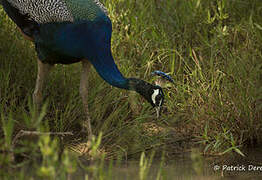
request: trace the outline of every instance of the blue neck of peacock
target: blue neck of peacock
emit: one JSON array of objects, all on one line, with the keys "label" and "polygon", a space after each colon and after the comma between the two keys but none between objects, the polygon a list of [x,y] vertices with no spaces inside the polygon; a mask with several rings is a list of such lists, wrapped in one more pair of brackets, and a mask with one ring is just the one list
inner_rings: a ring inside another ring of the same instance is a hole
[{"label": "blue neck of peacock", "polygon": [[[87,48],[83,49],[84,55],[93,65],[96,70],[101,77],[108,83],[113,86],[120,88],[129,90],[133,90],[137,92],[143,96],[149,98],[147,95],[150,94],[149,92],[153,85],[150,84],[142,80],[134,78],[126,78],[122,75],[114,61],[111,50],[111,36],[112,28],[110,19],[106,16],[98,17],[95,23],[90,23],[87,28],[83,28],[85,31],[81,35],[82,38],[86,37],[85,42],[89,42],[83,45]],[[83,34],[89,34],[89,36],[83,36]],[[79,47],[84,47],[80,45]]]},{"label": "blue neck of peacock", "polygon": [[107,51],[107,53],[102,53],[101,50],[99,54],[98,52],[96,56],[97,57],[89,59],[98,73],[106,82],[115,87],[117,87],[123,89],[136,91],[147,99],[150,99],[151,90],[153,85],[142,80],[134,78],[126,78],[122,75],[114,61],[113,57],[112,56],[111,51]]},{"label": "blue neck of peacock", "polygon": [[100,76],[108,83],[113,86],[124,89],[129,89],[128,86],[128,79],[123,76],[119,70],[113,59],[111,52],[106,53],[100,52],[99,52],[94,59],[89,59]]}]

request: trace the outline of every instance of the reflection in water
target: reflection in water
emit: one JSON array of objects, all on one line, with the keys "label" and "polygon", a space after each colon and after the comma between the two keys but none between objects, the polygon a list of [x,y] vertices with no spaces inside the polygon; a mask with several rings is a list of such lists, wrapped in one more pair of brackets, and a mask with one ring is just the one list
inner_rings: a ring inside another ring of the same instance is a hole
[{"label": "reflection in water", "polygon": [[[203,180],[216,179],[262,179],[262,148],[257,148],[259,149],[248,150],[243,153],[247,156],[243,157],[239,155],[235,155],[227,157],[223,156],[209,157],[204,157],[200,155],[197,150],[191,150],[193,152],[166,159],[165,164],[164,162],[160,171],[161,164],[161,160],[154,160],[151,165],[147,175],[145,179],[155,180],[159,175],[161,171],[161,174],[160,179],[168,180],[185,179],[199,179]],[[111,170],[111,175],[110,179],[118,180],[128,180],[141,179],[140,174],[141,169],[139,160],[134,161],[130,160],[125,163],[121,163],[121,165],[114,165]],[[85,172],[77,173],[77,177],[85,176]],[[109,168],[105,168],[107,172]],[[109,165],[105,166],[109,167]]]},{"label": "reflection in water", "polygon": [[[171,180],[176,179],[203,179],[204,177],[212,179],[219,177],[210,167],[204,168],[194,167],[195,163],[191,160],[190,156],[188,156],[183,158],[179,157],[172,159],[171,159],[166,163],[163,165],[161,173],[162,177],[161,179]],[[135,178],[133,177],[138,177],[140,169],[139,166],[139,162],[137,161],[131,161],[126,164],[126,167],[123,167],[113,168],[113,172],[114,178],[112,179],[122,179],[131,180]],[[161,162],[157,161],[153,161],[152,165],[149,171],[148,175],[146,179],[156,179],[157,176],[159,172],[160,164]],[[204,161],[200,162],[198,163],[204,165],[201,167],[203,167],[207,165]]]}]

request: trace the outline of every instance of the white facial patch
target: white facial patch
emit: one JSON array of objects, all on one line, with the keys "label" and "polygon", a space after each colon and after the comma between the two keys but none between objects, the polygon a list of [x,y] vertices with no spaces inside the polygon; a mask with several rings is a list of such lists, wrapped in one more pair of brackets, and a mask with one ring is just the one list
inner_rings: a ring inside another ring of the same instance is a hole
[{"label": "white facial patch", "polygon": [[159,93],[159,89],[154,90],[154,93],[152,95],[152,100],[155,105],[156,101],[156,97]]}]

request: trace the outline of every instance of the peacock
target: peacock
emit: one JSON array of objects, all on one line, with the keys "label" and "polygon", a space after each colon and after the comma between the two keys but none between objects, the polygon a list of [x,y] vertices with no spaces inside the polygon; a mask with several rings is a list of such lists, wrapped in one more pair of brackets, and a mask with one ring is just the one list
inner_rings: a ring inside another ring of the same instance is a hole
[{"label": "peacock", "polygon": [[83,103],[85,115],[84,127],[86,127],[89,140],[92,136],[91,121],[88,109],[87,97],[88,95],[88,75],[91,65],[93,66],[102,79],[111,85],[118,88],[135,91],[144,97],[157,111],[157,116],[159,116],[164,100],[164,94],[162,89],[159,85],[151,84],[143,80],[135,78],[127,78],[122,75],[114,61],[111,51],[111,41],[112,25],[106,9],[98,0],[0,0],[6,13],[18,27],[26,38],[30,40],[34,43],[38,59],[38,70],[35,88],[33,95],[33,102],[38,109],[41,105],[42,101],[42,91],[45,84],[47,75],[55,64],[70,64],[80,62],[82,63],[82,68],[80,84],[80,93]]}]

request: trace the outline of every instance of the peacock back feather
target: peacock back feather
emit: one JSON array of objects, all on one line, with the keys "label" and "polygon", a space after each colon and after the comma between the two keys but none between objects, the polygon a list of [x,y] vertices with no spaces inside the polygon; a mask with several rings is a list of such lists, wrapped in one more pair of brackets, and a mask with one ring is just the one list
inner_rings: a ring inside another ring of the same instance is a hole
[{"label": "peacock back feather", "polygon": [[97,0],[44,0],[46,1],[40,0],[7,0],[13,7],[19,10],[22,15],[28,15],[31,19],[40,24],[44,23],[55,22],[72,22],[82,20],[86,20],[91,21],[100,16],[107,15],[106,10],[102,4]]},{"label": "peacock back feather", "polygon": [[102,4],[98,1],[90,0],[65,0],[67,6],[72,15],[74,20],[77,21],[82,20],[86,20],[91,21],[100,16],[107,14],[106,10]]}]

